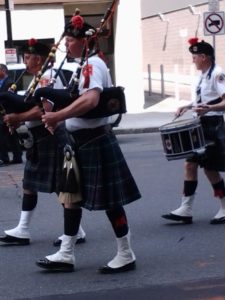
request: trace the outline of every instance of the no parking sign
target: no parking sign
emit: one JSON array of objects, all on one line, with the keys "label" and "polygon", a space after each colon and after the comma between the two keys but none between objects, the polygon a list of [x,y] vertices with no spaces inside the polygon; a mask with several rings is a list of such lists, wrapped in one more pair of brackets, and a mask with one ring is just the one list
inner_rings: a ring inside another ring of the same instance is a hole
[{"label": "no parking sign", "polygon": [[205,12],[204,15],[204,35],[221,35],[225,34],[224,17],[224,12]]}]

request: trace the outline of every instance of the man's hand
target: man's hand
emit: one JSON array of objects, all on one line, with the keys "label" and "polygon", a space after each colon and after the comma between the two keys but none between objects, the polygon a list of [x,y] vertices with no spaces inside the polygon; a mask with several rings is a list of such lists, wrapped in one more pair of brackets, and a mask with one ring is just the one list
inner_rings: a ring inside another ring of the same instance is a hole
[{"label": "man's hand", "polygon": [[46,127],[50,132],[52,131],[53,133],[56,127],[57,127],[57,123],[58,123],[57,117],[55,112],[47,112],[43,115],[42,116],[42,121],[45,125],[45,129]]},{"label": "man's hand", "polygon": [[14,113],[10,113],[12,114],[8,114],[3,117],[3,121],[5,122],[8,127],[18,128],[21,124],[21,122],[20,122],[18,114]]},{"label": "man's hand", "polygon": [[193,112],[194,110],[199,116],[203,116],[205,114],[210,111],[210,106],[205,104],[200,104],[202,105],[199,105],[193,108]]},{"label": "man's hand", "polygon": [[42,102],[45,112],[51,112],[53,108],[53,104],[47,100],[45,99],[43,99]]},{"label": "man's hand", "polygon": [[179,107],[175,113],[175,118],[177,118],[181,116],[187,111],[190,109],[190,106],[182,106],[184,107]]}]

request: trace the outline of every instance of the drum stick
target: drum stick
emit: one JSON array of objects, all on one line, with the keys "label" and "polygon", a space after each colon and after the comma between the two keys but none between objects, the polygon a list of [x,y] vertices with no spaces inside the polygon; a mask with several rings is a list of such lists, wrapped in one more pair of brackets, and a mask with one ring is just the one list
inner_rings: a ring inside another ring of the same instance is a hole
[{"label": "drum stick", "polygon": [[172,120],[173,123],[178,117],[179,119],[179,115],[177,116],[175,116]]},{"label": "drum stick", "polygon": [[[173,122],[184,114],[186,111],[183,113],[180,112],[179,114],[175,114],[175,116],[172,120],[172,122]],[[187,109],[191,109],[191,107],[187,107]],[[185,107],[184,106],[184,108],[185,108]]]},{"label": "drum stick", "polygon": [[[207,108],[209,107],[205,104],[202,104],[195,106],[196,105],[192,105],[186,108],[189,110],[190,110],[194,108],[201,107],[199,108],[203,107],[201,108]],[[182,116],[184,114],[177,114],[179,115],[174,115],[176,116],[172,119],[172,123],[173,122],[178,118]]]},{"label": "drum stick", "polygon": [[177,119],[183,115],[184,114],[177,114],[179,115],[174,115],[176,116],[172,119],[172,123],[173,122]]}]

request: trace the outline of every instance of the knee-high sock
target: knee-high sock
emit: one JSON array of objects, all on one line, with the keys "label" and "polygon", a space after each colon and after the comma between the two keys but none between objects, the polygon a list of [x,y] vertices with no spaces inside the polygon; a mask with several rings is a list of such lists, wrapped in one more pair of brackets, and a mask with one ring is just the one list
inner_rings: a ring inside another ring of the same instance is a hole
[{"label": "knee-high sock", "polygon": [[81,208],[73,209],[64,208],[64,234],[70,236],[74,236],[77,234],[81,220],[82,214],[82,210]]},{"label": "knee-high sock", "polygon": [[127,222],[126,214],[124,209],[121,205],[121,207],[111,210],[107,210],[106,213],[110,221],[114,231],[117,238],[120,238],[126,235],[127,235],[129,228]]},{"label": "knee-high sock", "polygon": [[222,180],[215,184],[212,184],[212,185],[214,192],[214,196],[220,198],[221,198],[225,197],[225,186],[223,178]]},{"label": "knee-high sock", "polygon": [[195,192],[197,187],[198,181],[189,181],[185,180],[184,182],[183,191],[183,195],[186,197],[194,195]]},{"label": "knee-high sock", "polygon": [[24,194],[23,197],[22,207],[22,211],[30,211],[34,209],[36,207],[37,203],[37,198],[38,200],[37,194]]}]

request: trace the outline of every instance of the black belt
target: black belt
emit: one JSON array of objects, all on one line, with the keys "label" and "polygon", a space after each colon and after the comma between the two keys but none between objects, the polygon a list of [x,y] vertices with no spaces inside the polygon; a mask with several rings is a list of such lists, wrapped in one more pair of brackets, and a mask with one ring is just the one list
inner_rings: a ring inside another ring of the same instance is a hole
[{"label": "black belt", "polygon": [[206,105],[210,104],[211,105],[217,104],[221,102],[222,102],[222,98],[218,98],[214,100],[212,100],[206,103]]},{"label": "black belt", "polygon": [[204,116],[200,117],[201,124],[206,126],[217,126],[218,124],[222,124],[224,123],[224,119],[223,115],[219,116]]},{"label": "black belt", "polygon": [[111,125],[106,125],[102,126],[94,128],[90,128],[77,130],[69,133],[76,139],[81,140],[79,139],[84,140],[84,139],[87,140],[92,139],[104,134],[108,133],[112,131],[112,129]]}]

